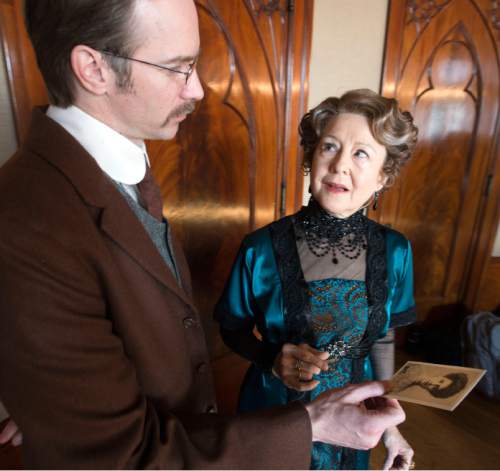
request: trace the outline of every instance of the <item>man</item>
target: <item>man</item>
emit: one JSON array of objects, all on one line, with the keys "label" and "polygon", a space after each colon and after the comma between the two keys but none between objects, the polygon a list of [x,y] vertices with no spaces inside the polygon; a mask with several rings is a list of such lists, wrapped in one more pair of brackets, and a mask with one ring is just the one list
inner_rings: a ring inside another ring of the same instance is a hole
[{"label": "man", "polygon": [[[363,400],[384,393],[381,382],[331,392],[305,407],[298,404],[257,414],[226,418],[217,413],[202,325],[190,298],[190,283],[185,261],[158,209],[158,190],[151,184],[143,139],[172,139],[185,116],[204,95],[195,67],[200,45],[196,10],[192,0],[26,0],[27,25],[51,99],[49,110],[35,110],[30,134],[18,153],[0,170],[0,310],[0,396],[24,435],[23,463],[30,468],[144,468],[308,468],[312,439],[361,449],[374,446],[385,429],[404,420],[404,414],[396,401],[380,400],[381,406],[367,411]],[[317,361],[318,368],[326,367],[326,357]]]}]

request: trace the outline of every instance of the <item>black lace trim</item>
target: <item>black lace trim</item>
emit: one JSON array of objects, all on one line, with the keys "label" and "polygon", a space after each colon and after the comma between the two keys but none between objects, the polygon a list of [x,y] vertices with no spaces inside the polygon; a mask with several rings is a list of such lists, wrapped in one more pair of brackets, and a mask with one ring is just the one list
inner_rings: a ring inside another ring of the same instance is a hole
[{"label": "black lace trim", "polygon": [[414,305],[412,307],[404,311],[397,313],[392,313],[389,328],[395,328],[404,326],[412,324],[416,321],[417,316],[416,315],[416,309]]},{"label": "black lace trim", "polygon": [[301,267],[295,240],[295,233],[293,227],[293,216],[288,216],[273,223],[269,226],[274,252],[282,286],[284,305],[284,317],[286,333],[286,341],[296,344],[303,342],[312,341],[312,335],[308,319],[310,319],[307,298],[307,285]]}]

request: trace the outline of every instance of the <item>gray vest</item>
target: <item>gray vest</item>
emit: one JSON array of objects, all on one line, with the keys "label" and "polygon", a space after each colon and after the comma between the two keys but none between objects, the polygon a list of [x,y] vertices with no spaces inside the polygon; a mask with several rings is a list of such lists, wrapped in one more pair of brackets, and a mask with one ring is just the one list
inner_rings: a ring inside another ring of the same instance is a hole
[{"label": "gray vest", "polygon": [[164,217],[162,222],[159,221],[151,215],[127,193],[125,189],[120,184],[116,184],[116,186],[140,221],[156,247],[163,259],[174,275],[179,283],[180,285],[180,277],[178,272],[172,247],[171,232],[168,222]]}]

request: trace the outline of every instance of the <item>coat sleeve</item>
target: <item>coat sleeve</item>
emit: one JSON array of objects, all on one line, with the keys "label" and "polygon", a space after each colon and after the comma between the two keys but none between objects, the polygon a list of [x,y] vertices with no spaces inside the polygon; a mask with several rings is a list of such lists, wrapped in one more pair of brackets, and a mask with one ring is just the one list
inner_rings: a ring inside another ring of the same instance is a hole
[{"label": "coat sleeve", "polygon": [[66,241],[55,237],[52,232],[35,227],[27,228],[26,220],[12,220],[2,217],[0,233],[0,397],[24,434],[23,459],[27,468],[68,468],[72,469],[127,468],[234,468],[305,468],[309,466],[311,437],[310,423],[304,408],[298,405],[229,418],[213,414],[196,414],[179,417],[172,413],[159,415],[152,399],[143,395],[134,366],[127,355],[126,349],[113,323],[113,314],[107,311],[102,274],[95,263]]}]

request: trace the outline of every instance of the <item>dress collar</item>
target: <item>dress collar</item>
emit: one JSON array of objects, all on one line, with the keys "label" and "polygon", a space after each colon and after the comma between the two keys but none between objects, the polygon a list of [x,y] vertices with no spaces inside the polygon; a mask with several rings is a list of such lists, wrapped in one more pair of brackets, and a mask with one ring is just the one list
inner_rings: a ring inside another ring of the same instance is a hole
[{"label": "dress collar", "polygon": [[360,209],[351,215],[345,218],[340,218],[330,214],[311,196],[308,205],[304,209],[303,216],[309,224],[316,226],[316,225],[324,227],[335,226],[339,232],[346,234],[351,233],[366,232],[366,218],[363,213],[363,209]]},{"label": "dress collar", "polygon": [[137,145],[102,122],[75,106],[64,108],[50,106],[45,114],[60,125],[77,140],[88,153],[93,157],[100,168],[112,179],[120,183],[131,185],[139,183],[144,177],[148,160],[145,144]]},{"label": "dress collar", "polygon": [[358,258],[367,248],[366,237],[368,227],[367,223],[367,219],[363,214],[363,210],[361,209],[347,218],[338,218],[326,212],[315,199],[311,196],[308,206],[302,209],[295,218],[304,235],[310,251],[317,257],[322,257],[326,255],[331,255],[333,264],[338,264],[339,260],[338,255],[341,254],[349,259],[354,260]]}]

